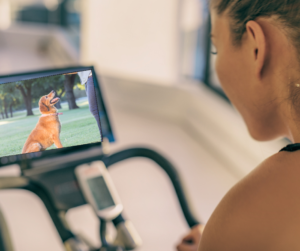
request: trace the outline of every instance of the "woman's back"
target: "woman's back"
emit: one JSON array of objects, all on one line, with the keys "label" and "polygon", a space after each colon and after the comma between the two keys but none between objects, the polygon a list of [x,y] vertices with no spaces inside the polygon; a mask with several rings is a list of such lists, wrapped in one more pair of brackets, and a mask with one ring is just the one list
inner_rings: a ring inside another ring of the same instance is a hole
[{"label": "woman's back", "polygon": [[248,175],[234,186],[226,195],[215,210],[205,227],[200,243],[199,251],[213,250],[232,251],[238,250],[249,251],[257,251],[261,250],[268,251],[277,251],[300,250],[300,161],[300,148],[298,145],[299,151],[287,152],[289,151],[282,151],[271,156],[256,168]]}]

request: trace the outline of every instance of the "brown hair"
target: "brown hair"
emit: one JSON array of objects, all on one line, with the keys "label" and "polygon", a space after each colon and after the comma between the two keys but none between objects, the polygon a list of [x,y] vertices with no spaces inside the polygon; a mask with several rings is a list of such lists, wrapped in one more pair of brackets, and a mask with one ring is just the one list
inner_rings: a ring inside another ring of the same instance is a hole
[{"label": "brown hair", "polygon": [[246,29],[246,24],[249,20],[253,20],[257,17],[267,17],[276,16],[278,21],[281,23],[283,28],[287,30],[287,34],[291,39],[291,40],[296,47],[299,48],[299,55],[300,53],[300,0],[212,0],[211,3],[216,10],[219,15],[227,10],[228,14],[231,19],[231,29],[233,36],[233,40],[234,44],[239,45],[241,42],[242,37]]},{"label": "brown hair", "polygon": [[[241,46],[242,38],[246,30],[246,23],[251,20],[253,20],[258,17],[269,17],[273,16],[285,33],[287,37],[298,52],[298,61],[300,65],[300,0],[210,0],[211,7],[216,9],[217,13],[220,15],[226,11],[230,19],[230,27],[232,35],[232,41],[235,46]],[[292,80],[289,84],[290,94],[288,98],[291,102],[292,106],[300,113],[300,94],[299,90],[295,89],[295,82],[299,83],[299,79]]]}]

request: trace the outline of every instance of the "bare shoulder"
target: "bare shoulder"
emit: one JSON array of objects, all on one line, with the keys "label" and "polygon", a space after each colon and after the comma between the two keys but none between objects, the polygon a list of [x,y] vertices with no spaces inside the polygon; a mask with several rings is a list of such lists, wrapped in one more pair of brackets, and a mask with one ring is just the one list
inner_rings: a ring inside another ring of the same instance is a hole
[{"label": "bare shoulder", "polygon": [[299,244],[300,231],[300,151],[296,152],[280,152],[273,155],[264,161],[250,173],[229,190],[217,207],[210,218],[205,228],[200,244],[199,251],[217,250],[224,251],[231,250],[258,251],[262,250],[266,251],[289,250],[300,250],[300,242]]}]

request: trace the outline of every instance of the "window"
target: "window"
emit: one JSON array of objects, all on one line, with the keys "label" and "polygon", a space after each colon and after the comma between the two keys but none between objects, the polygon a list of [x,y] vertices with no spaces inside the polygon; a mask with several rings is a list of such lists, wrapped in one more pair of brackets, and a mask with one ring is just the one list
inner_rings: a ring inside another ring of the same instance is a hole
[{"label": "window", "polygon": [[211,54],[210,28],[210,18],[208,4],[207,0],[183,0],[181,23],[182,41],[182,48],[181,53],[182,57],[181,74],[185,79],[192,79],[199,80],[227,101],[230,102],[223,91],[214,69],[214,62],[216,55]]},{"label": "window", "polygon": [[20,0],[11,1],[7,0],[0,0],[0,29],[4,29],[9,28],[11,24],[39,24],[50,25],[60,27],[64,30],[70,41],[79,49],[80,36],[80,4],[81,0],[32,0],[28,1]]}]

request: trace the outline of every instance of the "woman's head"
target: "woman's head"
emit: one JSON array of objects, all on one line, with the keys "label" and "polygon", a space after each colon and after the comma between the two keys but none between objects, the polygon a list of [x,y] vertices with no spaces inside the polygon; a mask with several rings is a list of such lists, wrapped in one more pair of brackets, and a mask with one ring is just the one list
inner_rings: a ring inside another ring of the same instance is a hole
[{"label": "woman's head", "polygon": [[[212,21],[212,41],[217,50],[216,69],[219,78],[225,92],[233,104],[242,115],[253,138],[260,140],[269,140],[282,136],[286,136],[294,140],[297,128],[291,121],[300,120],[300,85],[300,0],[211,0],[210,6]],[[300,141],[300,130],[297,137]]]}]

